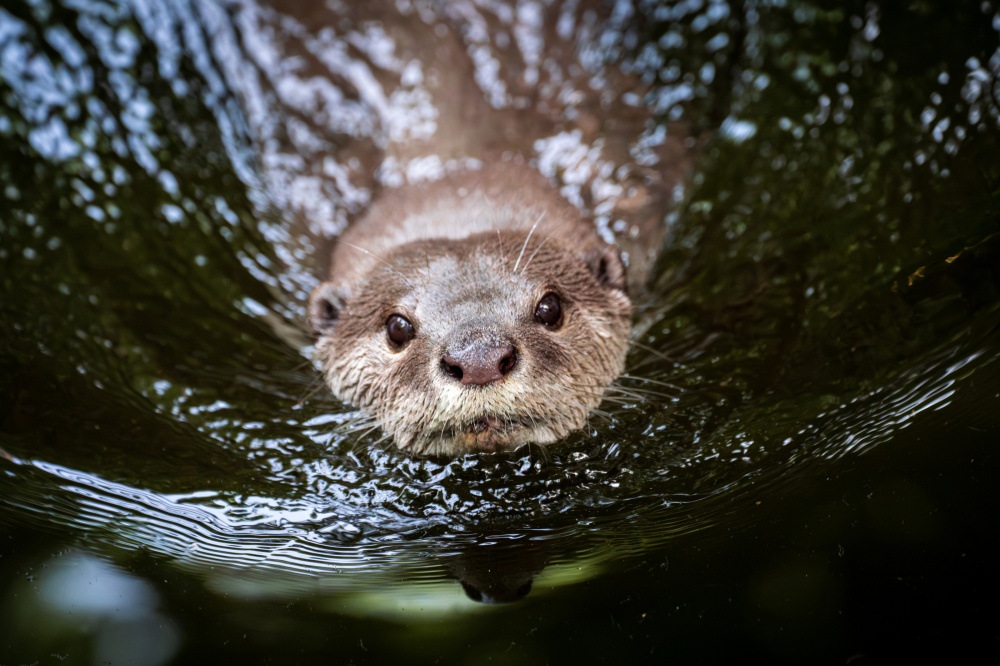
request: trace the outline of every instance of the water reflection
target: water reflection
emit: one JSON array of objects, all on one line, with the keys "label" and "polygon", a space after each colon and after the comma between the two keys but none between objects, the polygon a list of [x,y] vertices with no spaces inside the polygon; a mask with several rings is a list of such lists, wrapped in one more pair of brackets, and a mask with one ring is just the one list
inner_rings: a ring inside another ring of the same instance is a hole
[{"label": "water reflection", "polygon": [[[694,531],[751,529],[754,520],[735,510],[892,439],[926,413],[974,392],[976,374],[995,371],[998,315],[995,204],[1000,61],[996,3],[945,10],[853,2],[833,10],[807,3],[619,3],[605,16],[586,3],[379,3],[337,12],[289,4],[143,1],[127,4],[39,2],[0,8],[1,331],[2,521],[43,523],[88,537],[112,553],[138,546],[207,577],[211,588],[256,597],[356,592],[367,609],[386,605],[373,588],[412,580],[414,597],[470,612],[453,578],[478,600],[513,601],[541,576],[558,586],[596,574],[609,558],[633,556]],[[628,236],[630,227],[669,218],[671,240],[643,306],[628,376],[591,430],[550,451],[443,461],[409,460],[379,445],[356,415],[319,392],[299,327],[305,295],[323,266],[326,243],[385,185],[429,179],[515,145],[607,233]],[[702,160],[679,216],[672,169],[698,153]],[[773,605],[788,582],[763,578],[760,603]],[[471,81],[468,106],[446,103]]]},{"label": "water reflection", "polygon": [[77,551],[57,556],[44,563],[39,574],[16,586],[17,604],[10,598],[5,618],[15,626],[11,634],[19,634],[18,650],[23,654],[31,646],[46,654],[57,648],[60,660],[70,659],[75,663],[85,663],[79,655],[89,653],[89,663],[119,662],[148,666],[169,663],[180,647],[181,636],[174,622],[160,613],[158,595],[151,585],[98,558]]}]

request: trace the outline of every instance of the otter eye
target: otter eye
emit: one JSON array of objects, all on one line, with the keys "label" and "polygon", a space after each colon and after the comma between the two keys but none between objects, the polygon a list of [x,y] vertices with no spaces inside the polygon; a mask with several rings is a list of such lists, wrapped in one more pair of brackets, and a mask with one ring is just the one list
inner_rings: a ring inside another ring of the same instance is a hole
[{"label": "otter eye", "polygon": [[415,332],[414,328],[410,321],[398,314],[394,314],[387,319],[385,324],[388,339],[391,345],[396,349],[400,349],[413,339]]},{"label": "otter eye", "polygon": [[548,292],[539,301],[535,309],[534,315],[537,322],[549,327],[556,327],[560,325],[562,321],[562,305],[559,296],[553,292]]}]

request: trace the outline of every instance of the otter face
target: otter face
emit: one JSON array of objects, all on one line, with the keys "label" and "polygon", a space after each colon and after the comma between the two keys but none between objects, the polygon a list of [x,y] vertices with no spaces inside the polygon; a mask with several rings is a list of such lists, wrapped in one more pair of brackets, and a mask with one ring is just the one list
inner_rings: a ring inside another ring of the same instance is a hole
[{"label": "otter face", "polygon": [[632,305],[625,292],[624,267],[614,247],[606,246],[578,255],[552,241],[511,234],[482,234],[459,240],[420,241],[403,246],[387,257],[349,294],[340,294],[331,281],[318,286],[310,298],[310,319],[327,383],[337,397],[373,414],[400,448],[415,455],[456,455],[464,452],[509,450],[530,442],[551,443],[582,427],[610,384],[622,371],[627,350]]}]

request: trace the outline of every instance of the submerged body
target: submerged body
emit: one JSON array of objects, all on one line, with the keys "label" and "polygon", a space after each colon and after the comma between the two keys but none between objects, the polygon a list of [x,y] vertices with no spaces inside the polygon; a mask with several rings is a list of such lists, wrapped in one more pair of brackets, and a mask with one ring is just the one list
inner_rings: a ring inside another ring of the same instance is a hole
[{"label": "submerged body", "polygon": [[402,450],[421,455],[452,455],[467,451],[510,450],[528,442],[551,443],[582,427],[624,365],[630,326],[631,302],[627,294],[625,269],[617,249],[601,240],[591,224],[541,177],[520,165],[500,164],[419,187],[411,186],[389,192],[343,236],[334,253],[331,279],[315,289],[310,302],[310,317],[326,381],[337,396],[373,414]]}]

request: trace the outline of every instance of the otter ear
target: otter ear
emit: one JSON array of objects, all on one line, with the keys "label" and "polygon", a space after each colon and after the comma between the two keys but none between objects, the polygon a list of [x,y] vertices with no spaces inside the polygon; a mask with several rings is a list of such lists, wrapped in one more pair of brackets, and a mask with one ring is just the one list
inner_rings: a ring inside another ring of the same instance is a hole
[{"label": "otter ear", "polygon": [[318,338],[332,330],[338,320],[344,304],[344,299],[335,289],[332,282],[323,282],[311,292],[308,305],[308,320],[313,336]]},{"label": "otter ear", "polygon": [[584,261],[599,283],[609,288],[627,291],[627,271],[617,247],[602,242],[600,247],[589,250],[583,256]]}]

